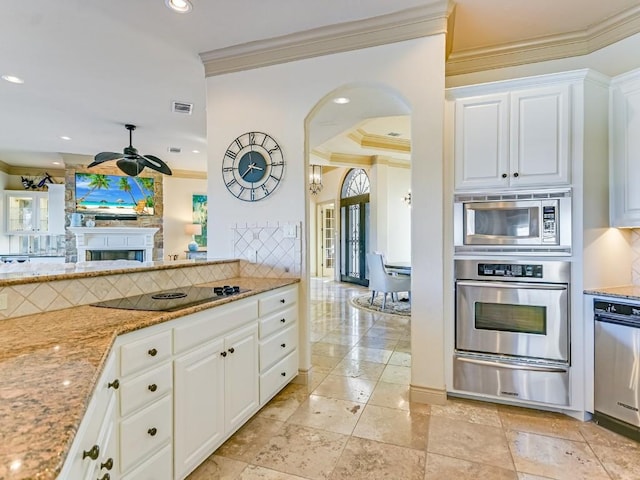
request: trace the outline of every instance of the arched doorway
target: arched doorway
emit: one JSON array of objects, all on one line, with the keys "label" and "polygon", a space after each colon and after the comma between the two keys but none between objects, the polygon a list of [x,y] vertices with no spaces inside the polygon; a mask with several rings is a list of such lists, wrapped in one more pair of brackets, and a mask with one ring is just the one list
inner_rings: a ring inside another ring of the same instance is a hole
[{"label": "arched doorway", "polygon": [[340,241],[341,251],[340,276],[341,281],[368,286],[368,278],[366,266],[366,254],[369,249],[370,211],[370,182],[367,173],[362,169],[351,169],[345,177],[342,185],[340,202],[341,216]]}]

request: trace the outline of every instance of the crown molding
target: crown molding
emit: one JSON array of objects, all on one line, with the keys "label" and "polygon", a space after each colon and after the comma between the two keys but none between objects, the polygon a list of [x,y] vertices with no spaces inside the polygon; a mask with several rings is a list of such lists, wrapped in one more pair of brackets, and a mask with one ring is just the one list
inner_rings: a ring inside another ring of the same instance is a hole
[{"label": "crown molding", "polygon": [[446,64],[446,75],[451,76],[493,69],[532,63],[588,54],[640,32],[640,4],[606,19],[602,23],[591,25],[583,30],[557,35],[546,36],[522,42],[466,50],[452,53],[448,58]]},{"label": "crown molding", "polygon": [[53,169],[46,167],[39,167],[17,166],[7,164],[3,162],[7,169],[0,167],[1,170],[10,175],[20,176],[39,177],[44,177],[45,170],[49,175],[54,178],[65,178],[65,169]]},{"label": "crown molding", "polygon": [[411,162],[408,160],[403,160],[391,157],[383,156],[376,156],[372,158],[372,165],[385,165],[391,167],[398,168],[411,169]]},{"label": "crown molding", "polygon": [[370,167],[373,163],[374,157],[365,155],[344,154],[340,153],[332,153],[329,159],[331,166],[352,167],[360,168],[365,167]]},{"label": "crown molding", "polygon": [[438,1],[431,4],[370,18],[326,26],[269,39],[231,46],[202,53],[200,56],[205,68],[206,77],[262,67],[298,60],[414,39],[431,35],[447,33],[447,17],[453,9],[453,3],[446,1]]},{"label": "crown molding", "polygon": [[202,171],[184,170],[172,169],[172,177],[177,178],[200,179],[208,179],[207,171]]},{"label": "crown molding", "polygon": [[0,160],[0,172],[9,173],[10,165]]}]

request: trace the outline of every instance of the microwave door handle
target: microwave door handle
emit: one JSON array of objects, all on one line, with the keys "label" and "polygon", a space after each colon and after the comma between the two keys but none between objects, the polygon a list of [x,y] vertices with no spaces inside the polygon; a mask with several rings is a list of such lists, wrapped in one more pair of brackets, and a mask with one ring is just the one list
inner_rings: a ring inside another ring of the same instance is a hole
[{"label": "microwave door handle", "polygon": [[487,360],[463,357],[457,357],[457,360],[464,362],[486,366],[491,366],[499,368],[540,372],[557,373],[565,373],[568,369],[560,367],[543,366],[537,365],[517,364],[507,363],[499,361]]},{"label": "microwave door handle", "polygon": [[513,289],[519,289],[524,288],[536,290],[545,290],[549,291],[558,290],[558,291],[567,290],[567,285],[525,283],[517,282],[501,282],[497,281],[493,282],[471,281],[459,281],[455,282],[457,286],[474,287],[502,288]]}]

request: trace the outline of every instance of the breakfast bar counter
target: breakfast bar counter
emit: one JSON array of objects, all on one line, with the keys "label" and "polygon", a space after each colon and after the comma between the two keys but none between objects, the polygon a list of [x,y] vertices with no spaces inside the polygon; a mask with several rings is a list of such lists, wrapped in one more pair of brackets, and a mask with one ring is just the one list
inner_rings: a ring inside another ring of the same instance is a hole
[{"label": "breakfast bar counter", "polygon": [[[2,342],[0,349],[0,479],[56,479],[59,473],[116,336],[120,335],[298,282],[297,278],[259,278],[238,277],[224,279],[224,284],[239,285],[244,292],[171,312],[133,311],[97,307],[86,305],[0,320],[0,335]],[[219,285],[223,281],[205,283],[199,286]]]}]

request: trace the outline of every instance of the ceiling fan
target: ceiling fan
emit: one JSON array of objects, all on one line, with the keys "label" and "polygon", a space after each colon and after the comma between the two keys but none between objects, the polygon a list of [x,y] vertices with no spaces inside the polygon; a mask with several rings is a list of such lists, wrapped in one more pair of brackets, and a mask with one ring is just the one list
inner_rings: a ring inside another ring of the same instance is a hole
[{"label": "ceiling fan", "polygon": [[117,160],[116,164],[124,173],[130,176],[136,176],[143,171],[146,166],[161,173],[168,175],[172,175],[171,169],[159,158],[152,155],[143,155],[139,154],[137,149],[132,146],[132,131],[136,129],[136,125],[126,124],[125,127],[129,131],[130,145],[124,148],[123,153],[107,152],[102,152],[95,155],[94,160],[88,167],[89,168],[108,161]]}]

